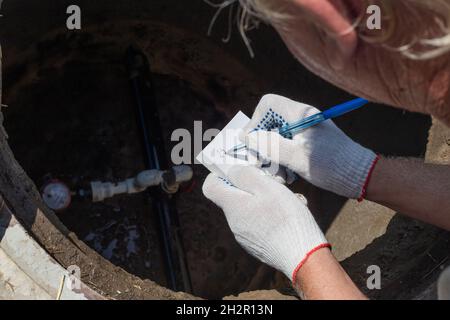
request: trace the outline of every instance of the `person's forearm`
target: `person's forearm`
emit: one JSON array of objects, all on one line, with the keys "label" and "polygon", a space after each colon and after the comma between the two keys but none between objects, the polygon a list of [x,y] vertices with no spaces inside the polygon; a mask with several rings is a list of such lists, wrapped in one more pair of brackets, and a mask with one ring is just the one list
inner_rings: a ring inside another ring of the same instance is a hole
[{"label": "person's forearm", "polygon": [[425,164],[422,160],[416,159],[392,158],[381,158],[376,165],[372,174],[367,190],[367,199],[381,204],[408,216],[440,227],[450,231],[450,166],[441,165]]},{"label": "person's forearm", "polygon": [[352,281],[328,248],[324,248],[317,251],[309,257],[297,273],[295,280],[294,287],[303,299],[312,300],[358,300],[366,298]]}]

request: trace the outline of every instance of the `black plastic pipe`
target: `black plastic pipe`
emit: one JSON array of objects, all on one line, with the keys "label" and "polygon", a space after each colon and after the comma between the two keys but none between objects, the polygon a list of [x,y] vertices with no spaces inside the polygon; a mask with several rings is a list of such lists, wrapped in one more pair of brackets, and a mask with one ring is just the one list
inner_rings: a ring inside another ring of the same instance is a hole
[{"label": "black plastic pipe", "polygon": [[[142,138],[142,142],[147,169],[168,170],[170,165],[165,155],[165,150],[159,115],[152,81],[150,64],[146,55],[138,49],[131,47],[127,49],[126,57],[128,70],[130,78],[135,104],[136,111]],[[153,188],[149,191],[151,196],[154,210],[158,213],[158,217],[165,263],[165,270],[168,286],[173,290],[182,290],[186,292],[192,292],[192,287],[179,231],[179,225],[178,216],[173,198],[164,192],[159,188]],[[177,269],[181,270],[182,286],[178,285]]]}]

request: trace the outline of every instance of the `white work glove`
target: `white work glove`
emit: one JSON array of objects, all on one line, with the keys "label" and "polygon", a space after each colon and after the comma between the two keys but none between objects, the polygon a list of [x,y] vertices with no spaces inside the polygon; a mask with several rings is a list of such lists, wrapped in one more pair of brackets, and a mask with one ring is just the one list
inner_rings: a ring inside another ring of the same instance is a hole
[{"label": "white work glove", "polygon": [[314,185],[348,198],[362,199],[365,195],[368,180],[378,158],[376,154],[353,141],[330,120],[305,130],[295,135],[290,139],[284,138],[276,132],[269,131],[320,112],[319,110],[311,106],[297,102],[281,96],[270,94],[264,96],[259,103],[250,122],[244,129],[240,137],[250,150],[257,152],[264,158],[270,159],[290,169]]},{"label": "white work glove", "polygon": [[329,246],[325,238],[306,205],[306,201],[302,196],[294,194],[286,187],[278,182],[272,177],[257,168],[248,166],[236,166],[229,171],[227,180],[210,173],[203,186],[204,195],[219,206],[224,212],[229,225],[237,241],[248,253],[283,273],[294,282],[296,274],[309,255],[320,248]]}]

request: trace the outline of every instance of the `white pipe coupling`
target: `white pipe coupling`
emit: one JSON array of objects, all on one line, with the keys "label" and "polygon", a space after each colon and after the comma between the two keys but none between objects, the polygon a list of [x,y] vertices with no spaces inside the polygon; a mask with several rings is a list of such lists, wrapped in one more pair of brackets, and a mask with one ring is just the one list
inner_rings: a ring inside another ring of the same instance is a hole
[{"label": "white pipe coupling", "polygon": [[186,165],[182,165],[178,166],[174,166],[171,170],[166,171],[154,170],[149,170],[143,171],[136,176],[117,183],[96,181],[91,182],[92,198],[93,202],[100,202],[108,198],[112,198],[116,195],[123,194],[132,194],[141,192],[146,190],[147,188],[160,185],[165,192],[170,193],[176,193],[181,183],[191,180],[193,176],[193,172],[191,167]]}]

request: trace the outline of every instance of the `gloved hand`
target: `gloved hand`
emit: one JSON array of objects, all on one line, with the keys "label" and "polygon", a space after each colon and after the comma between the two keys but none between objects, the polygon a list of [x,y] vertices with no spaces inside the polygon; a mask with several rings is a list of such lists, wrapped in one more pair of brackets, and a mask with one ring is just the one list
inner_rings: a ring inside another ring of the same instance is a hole
[{"label": "gloved hand", "polygon": [[365,190],[372,170],[378,159],[377,154],[353,141],[330,120],[324,122],[314,127],[309,128],[295,135],[291,139],[285,138],[275,132],[270,131],[319,112],[319,110],[311,106],[293,101],[284,97],[271,94],[264,96],[259,103],[249,124],[244,129],[241,139],[249,149],[257,152],[264,158],[268,158],[290,169],[308,181],[316,186],[346,197],[362,199],[365,195]]},{"label": "gloved hand", "polygon": [[254,167],[236,166],[231,169],[226,180],[213,174],[208,176],[203,186],[204,195],[219,206],[224,212],[229,225],[238,243],[249,253],[263,262],[281,271],[294,282],[296,274],[309,255],[320,248],[329,246],[325,238],[306,205],[306,201],[302,196],[296,195],[283,185],[259,169]]}]

